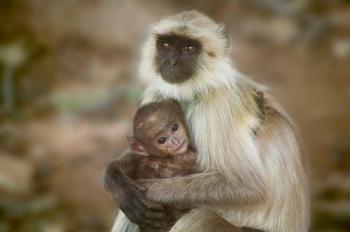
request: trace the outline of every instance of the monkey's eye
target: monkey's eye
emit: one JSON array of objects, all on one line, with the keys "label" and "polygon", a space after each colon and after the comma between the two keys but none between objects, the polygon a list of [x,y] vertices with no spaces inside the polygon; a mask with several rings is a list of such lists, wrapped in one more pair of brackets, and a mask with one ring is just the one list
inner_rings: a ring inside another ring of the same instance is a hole
[{"label": "monkey's eye", "polygon": [[161,46],[165,49],[168,49],[170,46],[171,45],[167,42],[163,42],[162,44],[161,42]]},{"label": "monkey's eye", "polygon": [[160,137],[158,140],[159,145],[160,144],[164,144],[166,142],[167,138],[165,137]]},{"label": "monkey's eye", "polygon": [[178,130],[178,125],[179,124],[176,123],[172,124],[171,129],[174,133],[176,131]]},{"label": "monkey's eye", "polygon": [[187,45],[183,47],[183,51],[187,52],[188,53],[192,54],[196,52],[196,47],[191,45]]}]

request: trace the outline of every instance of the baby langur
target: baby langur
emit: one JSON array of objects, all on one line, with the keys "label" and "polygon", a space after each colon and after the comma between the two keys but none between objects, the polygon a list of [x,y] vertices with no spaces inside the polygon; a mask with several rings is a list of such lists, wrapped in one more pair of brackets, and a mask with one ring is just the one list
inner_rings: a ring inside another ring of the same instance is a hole
[{"label": "baby langur", "polygon": [[[145,105],[138,110],[134,118],[133,136],[128,137],[130,148],[133,155],[126,160],[117,161],[108,166],[106,173],[106,187],[113,195],[120,194],[121,189],[118,189],[118,178],[114,178],[113,172],[117,169],[124,174],[134,180],[143,179],[151,179],[166,178],[189,175],[195,172],[196,155],[191,145],[188,129],[181,107],[175,100],[164,100],[166,101],[156,102]],[[164,225],[157,229],[144,226],[139,229],[143,232],[148,231],[169,231],[177,219],[188,211],[183,207],[172,205],[165,205],[165,211],[167,216]]]},{"label": "baby langur", "polygon": [[196,161],[196,156],[190,142],[189,134],[185,118],[180,106],[176,101],[170,100],[160,102],[156,102],[148,104],[139,109],[136,114],[134,120],[134,136],[128,138],[131,151],[138,156],[137,170],[136,168],[131,176],[135,179],[168,178],[176,176],[182,176],[194,173],[194,168]]}]

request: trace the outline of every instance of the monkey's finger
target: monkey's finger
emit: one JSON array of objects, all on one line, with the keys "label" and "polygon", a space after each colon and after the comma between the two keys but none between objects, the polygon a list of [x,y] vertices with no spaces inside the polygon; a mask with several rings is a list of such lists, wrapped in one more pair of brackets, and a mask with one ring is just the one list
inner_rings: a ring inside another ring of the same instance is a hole
[{"label": "monkey's finger", "polygon": [[158,220],[152,219],[147,219],[147,218],[143,220],[138,224],[146,226],[150,228],[163,228],[167,226],[168,224],[166,219],[156,219]]},{"label": "monkey's finger", "polygon": [[[168,220],[168,216],[163,212],[159,212],[148,210],[146,210],[142,212],[142,216],[143,216],[146,223],[151,222],[150,226],[155,226],[151,224],[156,224],[158,226],[165,226]],[[158,224],[155,223],[157,222]]]},{"label": "monkey's finger", "polygon": [[133,199],[134,201],[138,201],[142,203],[146,208],[154,210],[158,210],[160,211],[164,210],[163,204],[155,202],[147,198],[145,193],[139,192],[134,192],[134,196]]},{"label": "monkey's finger", "polygon": [[145,192],[148,190],[146,186],[138,185],[136,185],[136,188],[140,191],[144,193]]},{"label": "monkey's finger", "polygon": [[167,222],[163,220],[159,221],[158,220],[154,221],[156,220],[150,220],[152,221],[147,221],[148,227],[157,229],[159,228],[163,228],[167,226],[168,224]]},{"label": "monkey's finger", "polygon": [[165,220],[167,219],[167,215],[163,213],[159,212],[151,211],[147,211],[145,212],[144,213],[144,214],[147,219],[154,220]]},{"label": "monkey's finger", "polygon": [[157,203],[154,203],[148,200],[141,197],[139,198],[132,198],[129,203],[126,207],[129,211],[136,214],[139,212],[143,212],[145,216],[146,217],[152,219],[157,219],[157,220],[166,218],[165,217],[163,212],[163,206]]},{"label": "monkey's finger", "polygon": [[142,202],[145,206],[146,207],[149,209],[154,210],[162,211],[164,210],[164,206],[160,203],[155,202],[145,198],[140,200],[142,201]]},{"label": "monkey's finger", "polygon": [[149,219],[146,218],[143,212],[145,210],[141,209],[135,209],[132,204],[127,206],[122,208],[120,208],[125,214],[129,219],[132,222],[136,224],[148,225],[149,223]]},{"label": "monkey's finger", "polygon": [[141,184],[144,182],[142,182],[136,181],[138,182],[134,182],[133,181],[132,186],[134,190],[135,192],[135,190],[139,191],[143,193],[147,192],[148,188],[147,189],[146,185]]},{"label": "monkey's finger", "polygon": [[133,200],[132,200],[131,204],[126,207],[127,209],[127,210],[136,215],[141,214],[142,214],[139,219],[142,221],[143,220],[165,220],[166,218],[166,217],[165,213],[159,210],[154,210],[150,209],[144,204],[136,199],[135,199]]},{"label": "monkey's finger", "polygon": [[146,206],[141,200],[136,198],[132,198],[129,203],[126,207],[126,208],[130,210],[128,211],[135,212],[136,214],[140,212],[145,212],[149,210]]},{"label": "monkey's finger", "polygon": [[133,185],[132,186],[131,191],[136,192],[134,193],[138,192],[144,194],[146,194],[144,193],[148,190],[147,187],[140,185],[135,184]]},{"label": "monkey's finger", "polygon": [[130,221],[136,224],[151,228],[161,228],[166,226],[167,225],[165,221],[166,219],[161,218],[159,219],[152,219],[147,217],[146,215],[150,213],[148,213],[143,211],[137,211],[134,213],[126,213],[126,212],[130,212],[130,211],[126,209],[122,212],[125,212]]}]

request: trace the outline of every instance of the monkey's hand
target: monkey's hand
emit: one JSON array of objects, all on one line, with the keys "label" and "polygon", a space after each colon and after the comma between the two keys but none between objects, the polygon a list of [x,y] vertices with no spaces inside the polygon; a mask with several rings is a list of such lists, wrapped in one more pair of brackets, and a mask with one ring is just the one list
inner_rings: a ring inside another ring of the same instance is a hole
[{"label": "monkey's hand", "polygon": [[146,196],[145,192],[146,188],[139,185],[133,180],[129,177],[125,175],[114,165],[113,167],[109,166],[106,168],[104,178],[104,183],[106,190],[110,192],[115,200],[118,204],[120,209],[123,211],[130,221],[141,226],[157,228],[162,227],[166,225],[166,215],[163,208],[162,204],[149,200]]}]

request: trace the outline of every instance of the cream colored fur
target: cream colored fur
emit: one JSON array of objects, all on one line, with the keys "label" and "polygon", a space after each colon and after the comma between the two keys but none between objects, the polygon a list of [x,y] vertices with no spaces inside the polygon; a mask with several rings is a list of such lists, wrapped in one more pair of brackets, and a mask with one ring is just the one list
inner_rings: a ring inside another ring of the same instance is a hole
[{"label": "cream colored fur", "polygon": [[[266,231],[301,232],[307,231],[309,226],[309,206],[308,185],[298,144],[293,127],[288,118],[281,108],[273,102],[266,92],[265,88],[246,78],[233,67],[228,56],[228,43],[222,27],[207,17],[195,11],[190,11],[163,19],[152,27],[149,37],[144,46],[140,68],[140,78],[147,86],[144,92],[142,104],[166,98],[175,98],[181,102],[186,113],[192,136],[198,152],[198,158],[201,169],[204,173],[218,173],[214,175],[222,176],[232,197],[232,201],[226,200],[220,204],[198,204],[198,207],[205,207],[201,212],[203,220],[207,220],[213,212],[232,224],[241,227],[245,226],[262,229]],[[199,59],[197,71],[193,78],[181,84],[171,84],[164,81],[156,70],[154,59],[156,54],[155,47],[155,34],[166,34],[174,33],[191,37],[200,40],[203,46],[203,52]],[[266,122],[262,123],[257,115],[258,109],[254,98],[257,90],[265,93],[266,103],[274,112],[266,118]],[[163,202],[171,201],[170,196],[176,199],[177,195],[172,195],[166,189],[162,190],[161,183],[154,186],[154,191],[158,190],[163,197],[154,195],[153,199]],[[189,231],[191,219],[187,216],[184,220],[179,220],[172,231]],[[192,224],[198,225],[196,231],[213,231],[208,229],[205,222],[193,218]],[[178,192],[179,200],[182,193]],[[237,203],[236,198],[242,201]],[[247,197],[243,196],[246,192]]]}]

